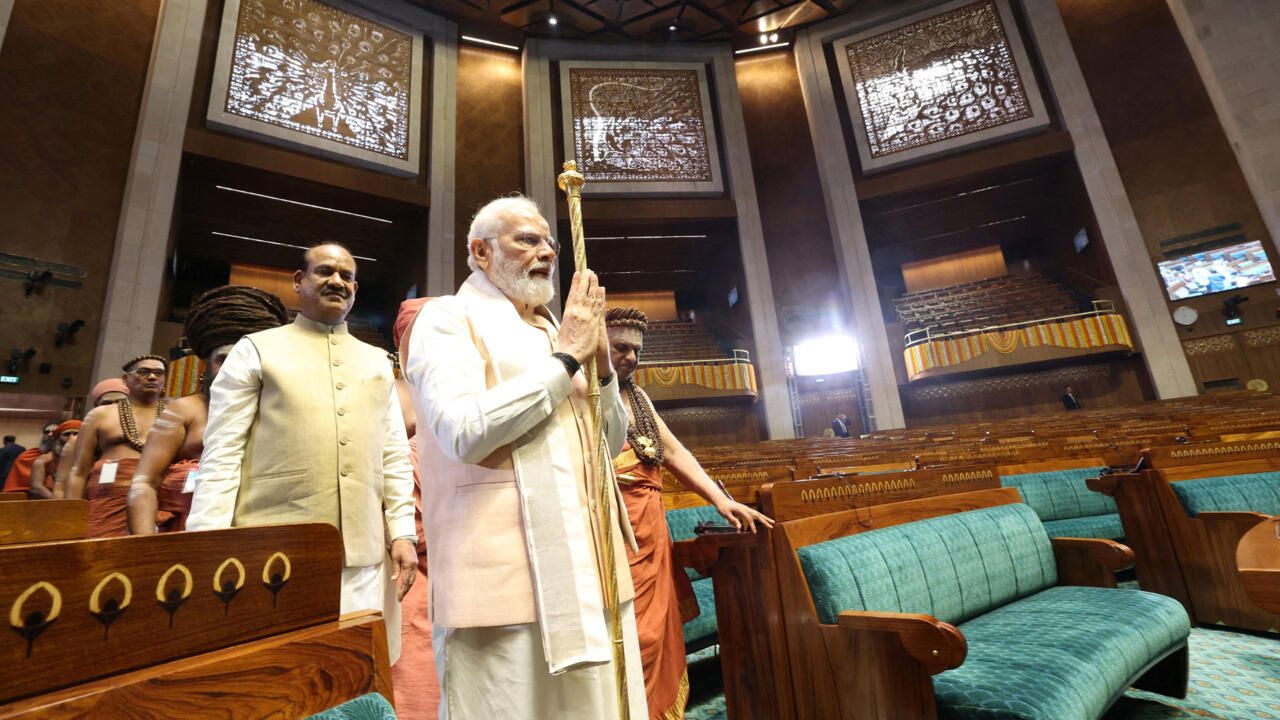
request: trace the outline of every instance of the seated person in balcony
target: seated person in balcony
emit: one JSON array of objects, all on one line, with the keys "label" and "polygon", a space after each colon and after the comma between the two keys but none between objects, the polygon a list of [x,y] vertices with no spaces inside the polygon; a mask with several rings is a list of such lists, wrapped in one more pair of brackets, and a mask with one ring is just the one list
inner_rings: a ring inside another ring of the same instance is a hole
[{"label": "seated person in balcony", "polygon": [[757,522],[772,527],[772,520],[723,493],[659,417],[647,395],[632,382],[647,327],[646,313],[634,308],[614,308],[607,311],[606,320],[611,356],[628,416],[627,443],[613,462],[639,550],[627,553],[635,590],[635,609],[650,718],[682,717],[689,689],[682,626],[681,605],[685,600],[695,603],[687,575],[672,563],[672,543],[669,536],[662,499],[662,467],[667,468],[680,482],[703,497],[734,527],[754,531]]}]

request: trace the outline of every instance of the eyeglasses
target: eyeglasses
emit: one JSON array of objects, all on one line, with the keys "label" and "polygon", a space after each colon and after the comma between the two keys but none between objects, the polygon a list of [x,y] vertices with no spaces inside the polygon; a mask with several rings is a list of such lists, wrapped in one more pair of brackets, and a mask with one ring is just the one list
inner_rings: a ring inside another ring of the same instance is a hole
[{"label": "eyeglasses", "polygon": [[546,237],[531,233],[521,233],[513,236],[514,241],[522,247],[528,250],[536,250],[544,241],[554,254],[559,254],[560,246],[559,242],[552,237],[546,235]]},{"label": "eyeglasses", "polygon": [[163,377],[167,374],[165,369],[147,368],[140,368],[129,372],[139,378],[154,377]]}]

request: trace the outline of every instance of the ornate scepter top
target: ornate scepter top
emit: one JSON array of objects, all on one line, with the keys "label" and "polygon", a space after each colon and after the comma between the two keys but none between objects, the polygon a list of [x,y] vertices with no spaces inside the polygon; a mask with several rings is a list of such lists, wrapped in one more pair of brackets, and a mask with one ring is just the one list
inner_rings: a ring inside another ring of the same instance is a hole
[{"label": "ornate scepter top", "polygon": [[585,178],[577,169],[576,161],[572,160],[564,161],[562,168],[563,172],[558,176],[557,183],[558,187],[567,194],[571,195],[585,184]]}]

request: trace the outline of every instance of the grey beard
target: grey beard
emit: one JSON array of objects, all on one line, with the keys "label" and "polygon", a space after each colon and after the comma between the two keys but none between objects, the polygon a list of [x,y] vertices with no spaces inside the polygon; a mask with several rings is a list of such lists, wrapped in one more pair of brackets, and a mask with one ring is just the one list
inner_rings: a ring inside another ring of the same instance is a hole
[{"label": "grey beard", "polygon": [[554,278],[541,279],[531,277],[528,270],[524,270],[512,262],[500,261],[494,267],[493,282],[509,297],[519,302],[534,306],[543,306],[555,296]]}]

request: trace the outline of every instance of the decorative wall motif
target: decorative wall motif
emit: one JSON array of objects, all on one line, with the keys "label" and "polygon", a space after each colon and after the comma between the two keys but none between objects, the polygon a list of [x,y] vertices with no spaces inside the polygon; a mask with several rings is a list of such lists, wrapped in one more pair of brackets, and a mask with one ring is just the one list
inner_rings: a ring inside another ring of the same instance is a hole
[{"label": "decorative wall motif", "polygon": [[417,137],[422,48],[420,37],[315,0],[228,0],[225,9],[208,120],[229,129],[249,132],[404,171],[416,169]]},{"label": "decorative wall motif", "polygon": [[712,111],[703,66],[695,64],[659,63],[648,64],[596,62],[564,62],[560,63],[566,149],[572,152],[588,182],[584,191],[619,192],[721,191],[722,187]]},{"label": "decorative wall motif", "polygon": [[1047,124],[1048,119],[1014,23],[1003,0],[969,0],[922,12],[889,25],[874,28],[835,43],[864,168],[872,168],[904,161],[927,154]]},{"label": "decorative wall motif", "polygon": [[911,386],[906,390],[914,401],[962,397],[971,395],[1010,392],[1048,386],[1057,387],[1073,382],[1110,377],[1110,368],[1106,363],[1065,367],[1050,371],[1013,374],[988,378],[948,382],[944,384],[932,384],[924,386]]},{"label": "decorative wall motif", "polygon": [[1233,333],[1183,341],[1184,353],[1189,356],[1203,355],[1236,351],[1238,347]]},{"label": "decorative wall motif", "polygon": [[1270,327],[1247,331],[1240,333],[1245,344],[1250,347],[1259,347],[1280,344],[1280,326]]}]

